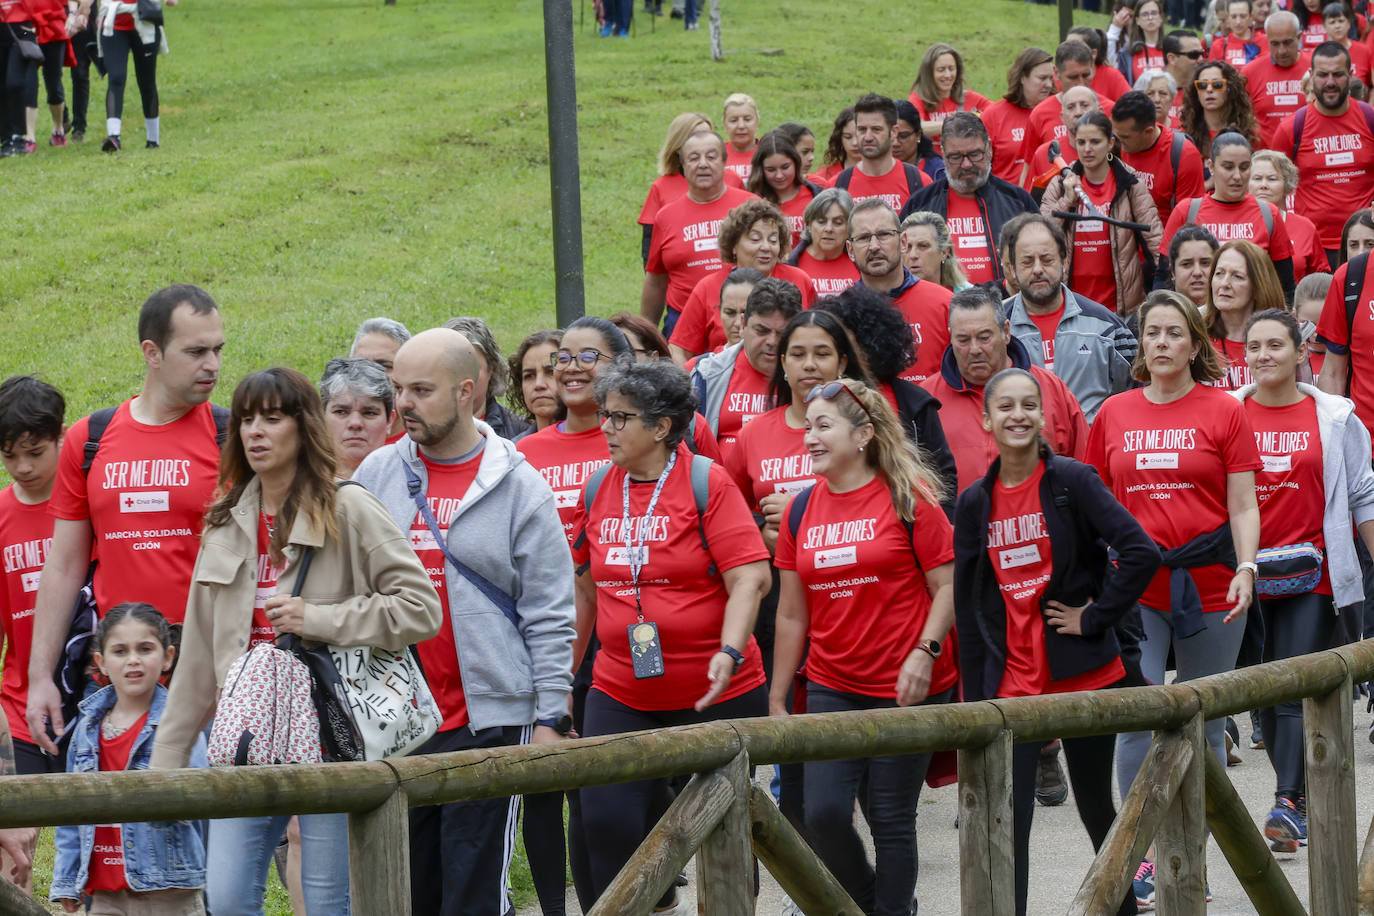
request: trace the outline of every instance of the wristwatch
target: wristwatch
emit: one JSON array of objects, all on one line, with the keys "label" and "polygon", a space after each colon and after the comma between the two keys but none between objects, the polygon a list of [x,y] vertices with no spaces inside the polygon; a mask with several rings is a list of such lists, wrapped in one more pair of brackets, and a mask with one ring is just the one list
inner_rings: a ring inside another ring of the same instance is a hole
[{"label": "wristwatch", "polygon": [[918,642],[916,648],[927,653],[934,659],[938,659],[943,651],[939,640],[929,639],[923,639]]},{"label": "wristwatch", "polygon": [[1251,572],[1253,579],[1258,579],[1258,568],[1257,563],[1249,561],[1237,563],[1237,572],[1247,569]]},{"label": "wristwatch", "polygon": [[740,651],[729,645],[723,645],[717,652],[725,654],[731,658],[734,662],[736,670],[744,661],[744,656]]},{"label": "wristwatch", "polygon": [[564,714],[562,717],[537,720],[535,724],[541,726],[552,728],[561,736],[567,736],[573,729],[573,721],[570,715]]}]

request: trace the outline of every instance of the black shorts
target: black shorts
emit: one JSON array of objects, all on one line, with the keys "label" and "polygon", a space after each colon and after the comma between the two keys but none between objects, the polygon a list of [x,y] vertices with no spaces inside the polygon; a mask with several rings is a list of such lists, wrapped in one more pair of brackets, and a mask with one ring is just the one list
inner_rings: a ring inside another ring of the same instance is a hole
[{"label": "black shorts", "polygon": [[[13,742],[17,774],[22,775],[45,775],[65,772],[65,757],[54,757],[46,753],[36,744],[15,738]],[[65,742],[58,746],[65,748]]]}]

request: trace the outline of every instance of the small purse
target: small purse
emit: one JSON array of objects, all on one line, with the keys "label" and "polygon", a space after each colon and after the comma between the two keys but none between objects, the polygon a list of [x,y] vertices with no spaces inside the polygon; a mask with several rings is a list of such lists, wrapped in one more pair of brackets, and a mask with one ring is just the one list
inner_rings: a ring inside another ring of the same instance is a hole
[{"label": "small purse", "polygon": [[161,0],[136,0],[136,18],[144,22],[159,26],[164,25],[164,12]]},{"label": "small purse", "polygon": [[1262,549],[1257,552],[1256,561],[1259,570],[1255,585],[1255,592],[1262,597],[1288,597],[1311,592],[1321,581],[1323,568],[1323,552],[1310,542],[1293,544]]},{"label": "small purse", "polygon": [[34,40],[22,37],[15,31],[13,27],[5,23],[23,60],[34,62],[44,62],[44,54],[38,43]]}]

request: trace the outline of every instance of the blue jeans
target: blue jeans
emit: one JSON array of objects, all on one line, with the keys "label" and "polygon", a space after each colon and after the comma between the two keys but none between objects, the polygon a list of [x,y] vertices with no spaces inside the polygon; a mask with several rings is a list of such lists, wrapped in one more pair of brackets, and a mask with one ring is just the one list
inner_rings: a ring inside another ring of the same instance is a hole
[{"label": "blue jeans", "polygon": [[[210,822],[207,856],[207,894],[209,911],[216,916],[262,916],[268,864],[283,837],[290,816],[279,816],[215,820]],[[346,916],[350,912],[348,826],[346,814],[300,815],[302,883],[307,913],[311,916]]]}]

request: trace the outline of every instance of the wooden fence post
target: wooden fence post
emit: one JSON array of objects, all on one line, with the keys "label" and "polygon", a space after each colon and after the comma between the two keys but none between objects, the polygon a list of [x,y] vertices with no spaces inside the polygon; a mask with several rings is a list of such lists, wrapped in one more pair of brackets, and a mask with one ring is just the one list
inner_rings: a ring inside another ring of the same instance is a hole
[{"label": "wooden fence post", "polygon": [[1003,729],[989,744],[979,748],[957,751],[959,785],[959,824],[961,911],[968,916],[1011,916],[1015,911],[1015,892],[1011,790],[1012,732]]},{"label": "wooden fence post", "polygon": [[1359,881],[1357,894],[1360,916],[1374,916],[1374,820],[1371,820],[1359,862]]},{"label": "wooden fence post", "polygon": [[349,814],[350,893],[353,911],[360,913],[389,913],[398,916],[410,916],[411,906],[408,803],[405,792],[398,788],[383,804],[371,810]]},{"label": "wooden fence post", "polygon": [[1206,807],[1205,800],[1205,758],[1211,751],[1205,739],[1203,718],[1200,712],[1177,732],[1192,746],[1193,754],[1182,781],[1165,813],[1155,837],[1156,856],[1155,871],[1158,912],[1165,916],[1205,916]]},{"label": "wooden fence post", "polygon": [[1204,754],[1205,764],[1207,824],[1212,834],[1259,916],[1307,916],[1305,910],[1231,782],[1222,763],[1209,752]]},{"label": "wooden fence post", "polygon": [[750,791],[750,808],[755,854],[791,899],[803,913],[825,913],[840,916],[862,916],[862,912],[820,859],[781,813],[772,798],[763,790],[754,785]]},{"label": "wooden fence post", "polygon": [[18,887],[4,877],[0,877],[0,913],[15,916],[49,916],[50,911],[34,898],[26,894]]},{"label": "wooden fence post", "polygon": [[698,913],[702,916],[752,916],[754,907],[753,878],[754,873],[749,806],[750,788],[748,754],[742,751],[721,770],[735,791],[734,800],[712,832],[706,838],[697,852]]},{"label": "wooden fence post", "polygon": [[1348,675],[1342,685],[1324,696],[1304,698],[1303,705],[1309,835],[1308,862],[1321,864],[1319,868],[1309,868],[1311,916],[1338,916],[1357,912],[1356,892],[1358,876],[1353,734],[1352,685]]}]

